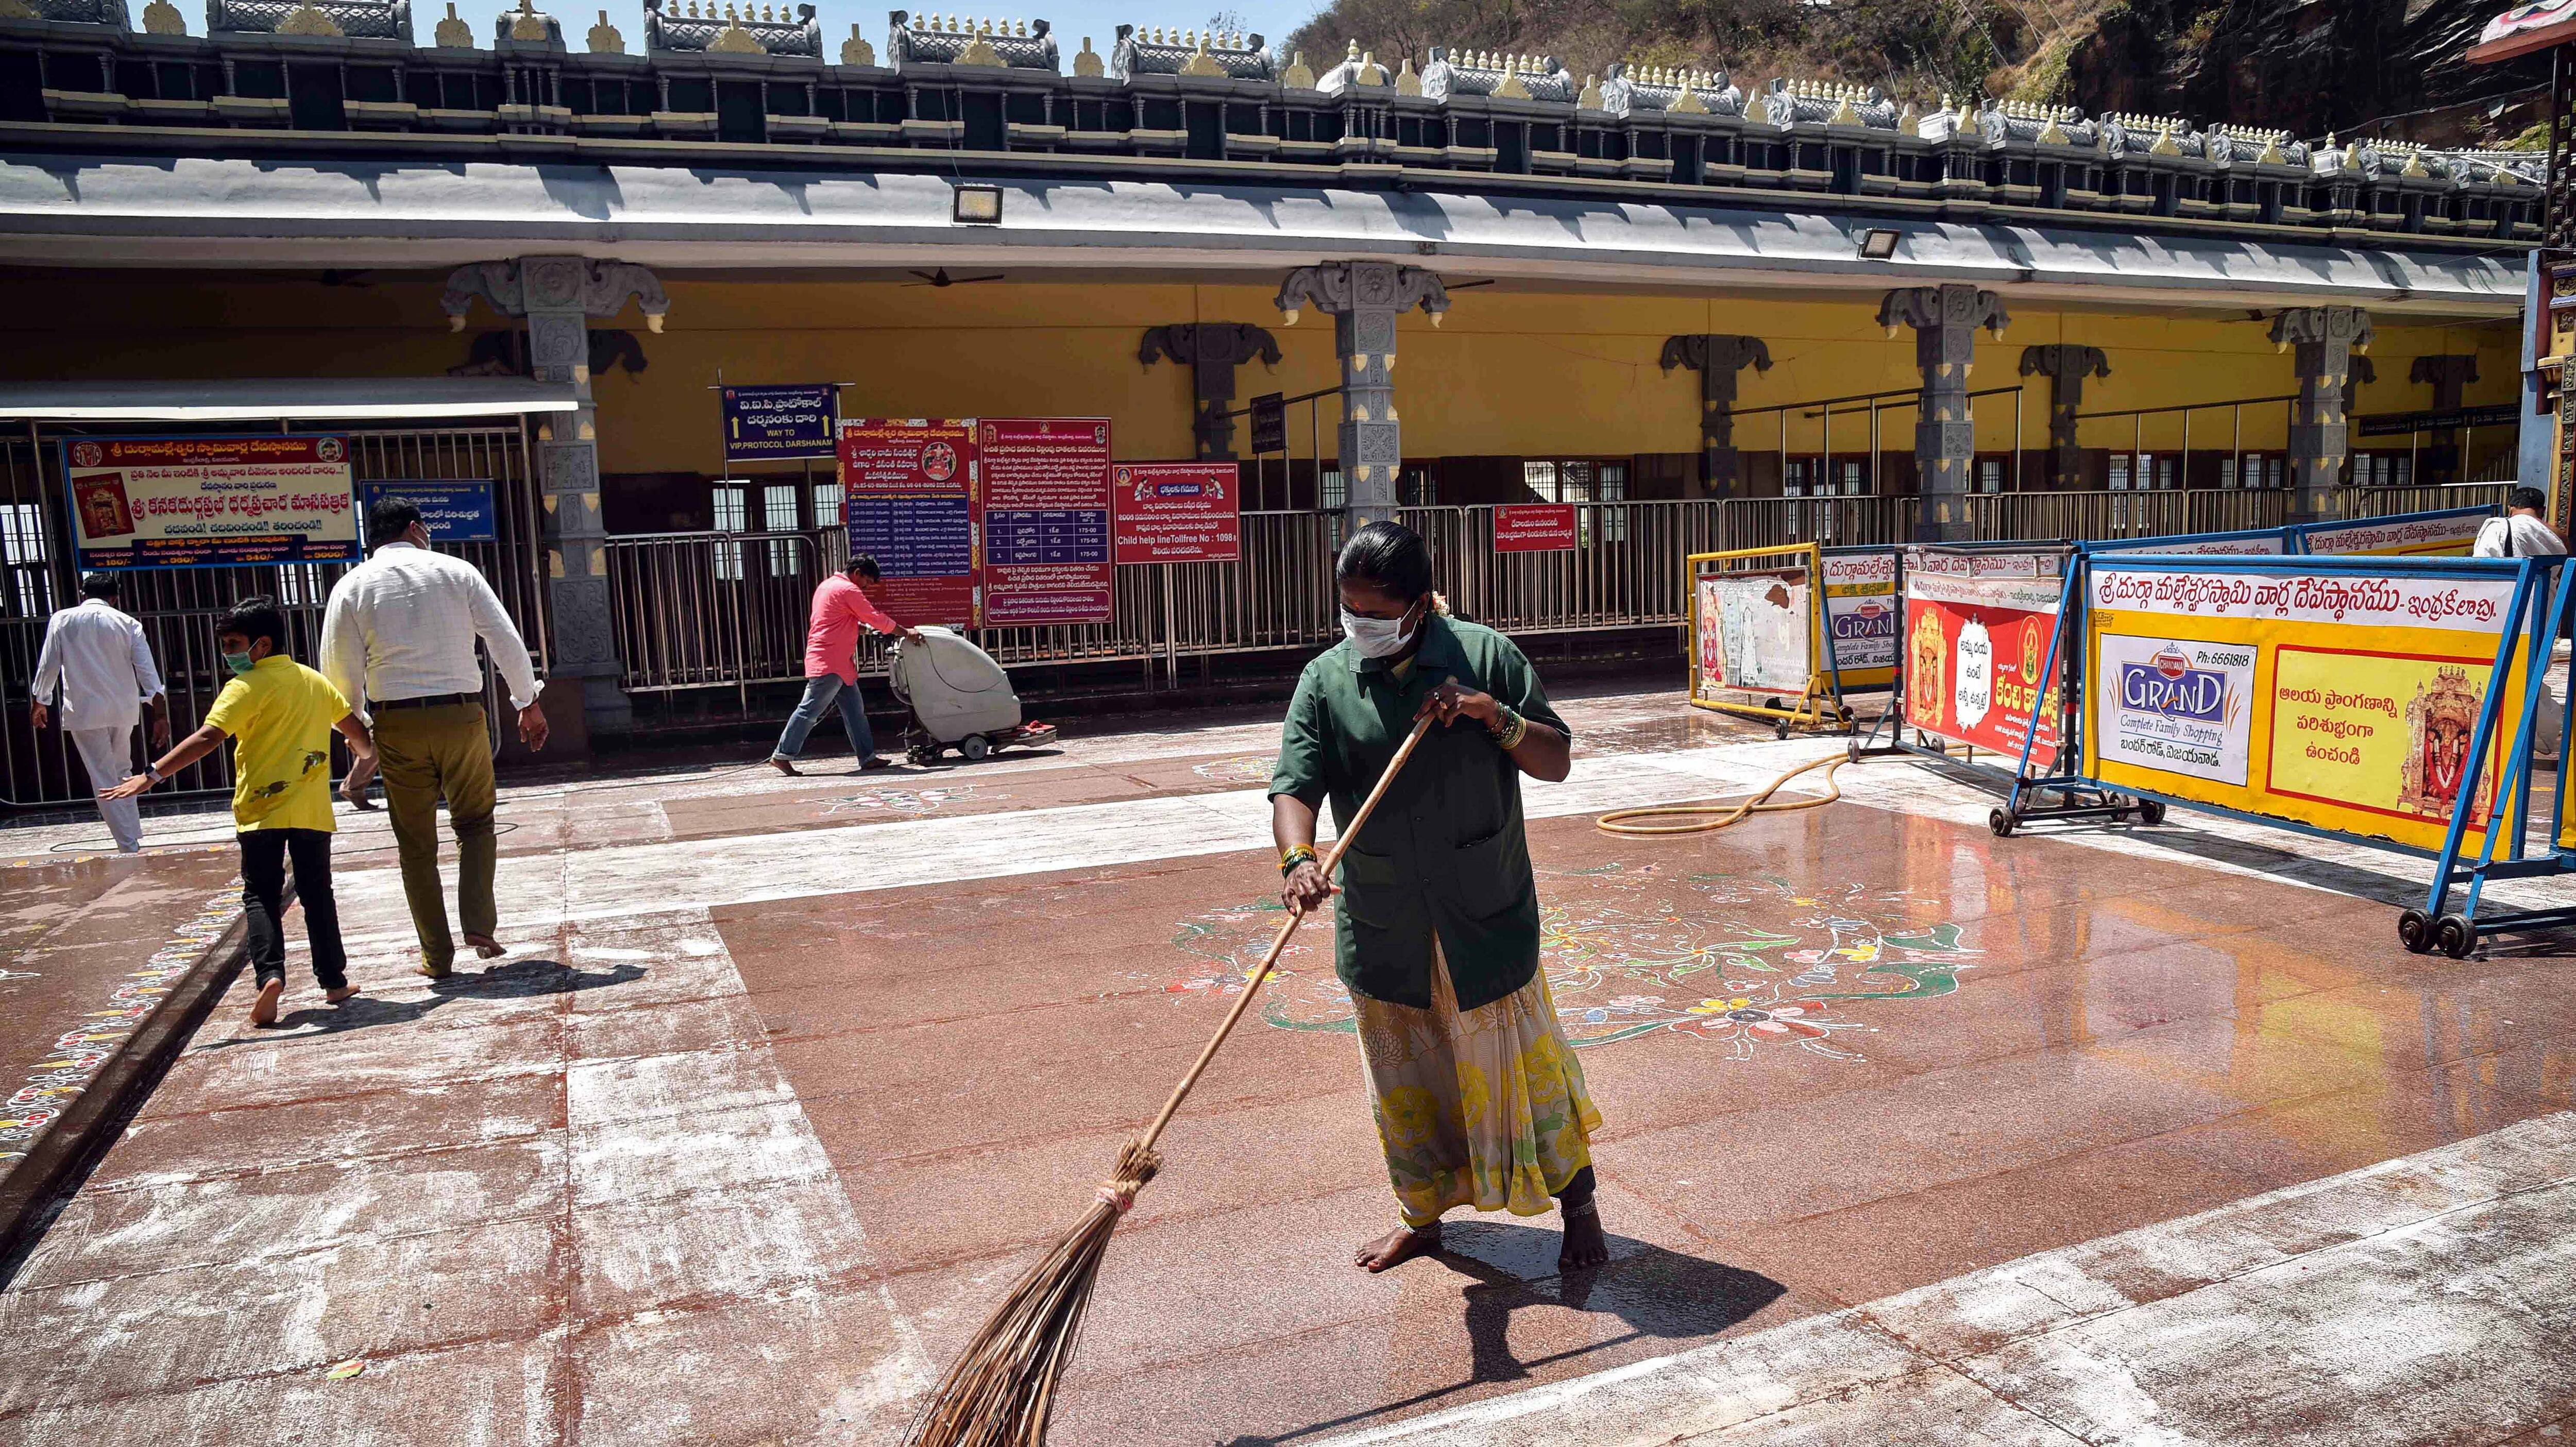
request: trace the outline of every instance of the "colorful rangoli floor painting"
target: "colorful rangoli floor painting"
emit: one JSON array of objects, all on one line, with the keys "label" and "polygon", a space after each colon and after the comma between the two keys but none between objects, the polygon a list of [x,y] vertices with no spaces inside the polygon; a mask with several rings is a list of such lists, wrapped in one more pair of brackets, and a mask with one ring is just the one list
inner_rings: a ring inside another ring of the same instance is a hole
[{"label": "colorful rangoli floor painting", "polygon": [[[871,788],[830,803],[823,812],[828,815],[847,813],[921,815],[935,812],[950,803],[968,798],[977,792],[973,784],[917,789],[891,786]],[[995,800],[1009,795],[991,795]]]},{"label": "colorful rangoli floor painting", "polygon": [[1276,764],[1275,755],[1238,757],[1194,765],[1192,772],[1199,777],[1216,781],[1266,783],[1274,776]]},{"label": "colorful rangoli floor painting", "polygon": [[[1596,1047],[1667,1031],[1690,1035],[1722,1049],[1724,1059],[1750,1060],[1762,1049],[1796,1048],[1835,1059],[1862,1060],[1865,1037],[1886,1027],[1888,1008],[1952,995],[1976,955],[1953,922],[1917,923],[1934,906],[1902,890],[1872,890],[1857,884],[1823,890],[1761,875],[1668,872],[1660,866],[1611,863],[1588,870],[1539,870],[1543,920],[1542,959],[1566,1036],[1578,1048]],[[1239,994],[1284,917],[1276,899],[1210,911],[1182,921],[1172,943],[1191,960],[1165,987],[1172,994]],[[1262,1017],[1279,1029],[1353,1032],[1354,1006],[1333,968],[1332,921],[1320,916],[1298,932],[1260,1003]]]}]

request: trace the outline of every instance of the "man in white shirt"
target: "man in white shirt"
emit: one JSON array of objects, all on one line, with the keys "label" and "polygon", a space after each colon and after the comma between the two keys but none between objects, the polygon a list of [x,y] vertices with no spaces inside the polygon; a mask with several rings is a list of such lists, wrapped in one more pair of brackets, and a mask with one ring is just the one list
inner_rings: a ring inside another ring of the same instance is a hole
[{"label": "man in white shirt", "polygon": [[[437,863],[436,809],[444,798],[459,851],[458,913],[463,939],[487,959],[505,952],[496,939],[493,752],[481,699],[484,682],[475,649],[479,637],[517,710],[519,734],[531,749],[542,749],[549,733],[529,652],[494,591],[472,564],[430,551],[428,533],[416,504],[389,496],[370,507],[366,532],[374,554],[337,582],[328,601],[320,650],[320,671],[372,728],[407,900],[424,953],[419,972],[435,980],[450,975],[454,951]],[[355,803],[362,798],[366,778],[354,770],[343,790]]]},{"label": "man in white shirt", "polygon": [[[2569,552],[2565,542],[2543,519],[2547,499],[2540,489],[2525,486],[2513,488],[2508,495],[2506,515],[2483,523],[2473,545],[2474,557],[2563,557]],[[2561,753],[2569,674],[2570,645],[2562,638],[2553,643],[2550,667],[2543,673],[2544,698],[2535,727],[2535,755],[2543,761],[2555,760]]]},{"label": "man in white shirt", "polygon": [[[141,705],[149,703],[153,748],[166,749],[171,741],[166,692],[139,621],[115,607],[121,584],[115,573],[92,572],[81,579],[84,601],[51,617],[31,687],[33,727],[42,732],[53,711],[46,702],[58,692],[62,726],[80,755],[94,791],[109,789],[133,772],[131,740]],[[133,799],[101,799],[98,806],[120,852],[135,853],[141,848],[139,806]]]}]

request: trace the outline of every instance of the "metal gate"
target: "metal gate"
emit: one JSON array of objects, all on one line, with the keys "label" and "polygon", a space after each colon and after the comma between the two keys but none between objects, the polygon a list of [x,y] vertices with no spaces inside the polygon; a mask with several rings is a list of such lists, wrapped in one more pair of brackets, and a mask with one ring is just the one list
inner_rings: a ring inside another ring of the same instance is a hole
[{"label": "metal gate", "polygon": [[[19,809],[86,803],[93,791],[58,724],[40,732],[32,728],[30,687],[49,615],[80,600],[55,442],[62,436],[217,431],[164,425],[127,428],[37,429],[0,443],[0,808]],[[347,435],[357,481],[491,479],[495,492],[496,542],[448,544],[441,549],[473,562],[491,582],[542,670],[550,652],[541,522],[525,426],[513,419],[497,423],[417,428],[348,428],[298,424],[281,430]],[[346,564],[295,564],[244,568],[137,570],[125,575],[121,607],[141,621],[168,690],[174,738],[197,728],[225,679],[213,638],[213,622],[238,599],[263,593],[277,598],[287,617],[293,656],[310,663],[316,655],[327,594]],[[219,750],[174,777],[180,795],[219,795],[231,791],[229,751]],[[499,716],[498,682],[487,686],[487,706]],[[137,768],[146,741],[137,734]]]}]

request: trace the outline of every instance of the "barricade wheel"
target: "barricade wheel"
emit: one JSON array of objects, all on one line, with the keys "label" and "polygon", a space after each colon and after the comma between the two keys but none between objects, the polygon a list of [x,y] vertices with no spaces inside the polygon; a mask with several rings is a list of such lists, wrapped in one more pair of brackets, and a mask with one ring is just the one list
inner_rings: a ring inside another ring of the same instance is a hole
[{"label": "barricade wheel", "polygon": [[985,735],[968,735],[957,746],[968,761],[981,761],[991,753],[991,745]]},{"label": "barricade wheel", "polygon": [[926,766],[936,763],[941,753],[941,747],[935,744],[916,744],[909,747],[906,754],[907,761],[916,766]]},{"label": "barricade wheel", "polygon": [[2463,916],[2456,914],[2445,914],[2435,924],[2435,940],[2442,953],[2454,959],[2465,959],[2471,954],[2477,944],[2477,933],[2473,924]]},{"label": "barricade wheel", "polygon": [[1990,811],[1989,822],[1991,830],[1996,837],[2010,837],[2014,832],[2017,821],[2012,813],[2000,806]]},{"label": "barricade wheel", "polygon": [[1847,756],[1850,762],[1856,763],[1860,762],[1863,756],[1863,748],[1861,738],[1853,737],[1847,742]]},{"label": "barricade wheel", "polygon": [[1789,739],[1792,731],[1791,724],[1786,720],[1781,720],[1774,724],[1775,738],[1780,741],[1785,741]]},{"label": "barricade wheel", "polygon": [[2139,819],[2145,824],[2151,826],[2161,825],[2166,818],[2167,810],[2163,802],[2150,799],[2139,800]]},{"label": "barricade wheel", "polygon": [[2401,945],[2411,953],[2420,955],[2429,953],[2435,945],[2432,917],[2423,910],[2411,907],[2402,911],[2397,924],[2397,933]]}]

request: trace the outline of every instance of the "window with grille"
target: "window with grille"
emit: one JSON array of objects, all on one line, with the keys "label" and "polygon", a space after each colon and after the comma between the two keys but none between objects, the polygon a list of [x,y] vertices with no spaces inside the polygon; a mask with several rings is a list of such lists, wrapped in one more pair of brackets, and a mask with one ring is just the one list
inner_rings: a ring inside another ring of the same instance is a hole
[{"label": "window with grille", "polygon": [[[741,532],[746,530],[748,501],[746,489],[740,485],[726,484],[715,487],[712,492],[714,530],[718,532]],[[740,544],[728,543],[714,544],[714,575],[718,580],[739,581],[744,576]]]},{"label": "window with grille", "polygon": [[1544,461],[1525,461],[1523,465],[1525,486],[1532,497],[1550,503],[1563,501],[1556,463]]},{"label": "window with grille", "polygon": [[[797,532],[800,526],[800,487],[795,484],[765,486],[763,490],[763,529],[772,532]],[[768,543],[768,570],[771,577],[794,576],[797,566],[797,543],[782,539]]]},{"label": "window with grille", "polygon": [[[1624,504],[1628,498],[1628,465],[1623,463],[1601,463],[1597,471],[1597,487],[1599,500],[1606,504]],[[1597,510],[1600,515],[1600,535],[1605,542],[1625,542],[1629,536],[1630,509],[1625,506],[1607,506]]]},{"label": "window with grille", "polygon": [[31,503],[0,503],[0,564],[4,564],[10,583],[0,602],[10,616],[33,618],[48,616],[55,608],[43,514],[39,504]]},{"label": "window with grille", "polygon": [[2002,459],[1983,458],[1978,461],[1978,491],[1985,493],[1997,493],[2003,490],[2004,466]]},{"label": "window with grille", "polygon": [[1341,471],[1336,466],[1323,469],[1319,478],[1319,510],[1336,513],[1347,506],[1347,492]]}]

